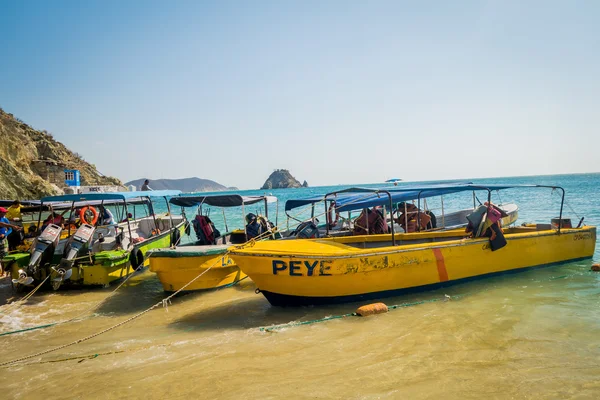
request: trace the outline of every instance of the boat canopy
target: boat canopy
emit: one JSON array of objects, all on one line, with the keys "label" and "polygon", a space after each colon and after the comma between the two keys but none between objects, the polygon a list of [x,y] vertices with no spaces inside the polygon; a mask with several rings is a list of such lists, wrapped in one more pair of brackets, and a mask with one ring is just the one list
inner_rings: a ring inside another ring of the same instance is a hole
[{"label": "boat canopy", "polygon": [[387,194],[389,191],[393,205],[394,204],[420,198],[425,198],[445,195],[465,191],[472,191],[481,190],[492,191],[522,187],[548,187],[537,185],[479,184],[469,183],[462,183],[440,184],[417,186],[409,186],[394,188],[351,188],[332,193],[325,196],[316,196],[303,199],[287,200],[285,207],[285,212],[304,205],[317,203],[325,200],[336,202],[336,211],[340,212],[345,211],[349,211],[390,204],[390,198]]},{"label": "boat canopy", "polygon": [[[23,207],[33,206],[41,204],[39,200],[21,200],[23,201],[19,201],[20,205]],[[14,202],[14,200],[0,200],[0,207],[10,207]]]},{"label": "boat canopy", "polygon": [[490,192],[493,191],[522,187],[548,187],[537,185],[516,185],[494,184],[490,185],[469,183],[469,184],[434,185],[418,187],[400,190],[388,190],[384,189],[371,194],[365,194],[373,191],[372,189],[352,188],[347,190],[356,193],[360,193],[350,197],[344,197],[336,201],[336,211],[341,212],[367,208],[377,206],[390,205],[390,198],[386,192],[390,192],[392,204],[413,200],[439,196],[466,191],[474,191],[481,190]]},{"label": "boat canopy", "polygon": [[235,207],[245,205],[249,205],[265,201],[268,203],[273,203],[277,202],[277,198],[274,196],[243,196],[235,194],[211,195],[199,195],[195,194],[189,195],[186,194],[171,198],[170,203],[177,206],[186,207],[195,207],[201,205],[206,205],[218,207]]},{"label": "boat canopy", "polygon": [[107,200],[127,201],[130,200],[135,199],[139,200],[145,198],[151,198],[149,199],[177,196],[181,194],[181,191],[177,190],[159,190],[155,191],[143,191],[121,192],[115,192],[99,193],[95,192],[91,193],[71,194],[56,196],[50,196],[42,198],[41,202],[45,203],[50,202],[97,201],[101,202]]},{"label": "boat canopy", "polygon": [[[383,201],[389,203],[389,198],[385,192],[395,193],[410,192],[416,192],[413,198],[416,199],[419,192],[423,190],[450,187],[454,188],[458,185],[462,185],[471,184],[471,182],[460,182],[462,183],[440,184],[435,184],[415,186],[406,186],[390,188],[389,187],[379,188],[352,188],[343,190],[336,192],[335,197],[328,196],[327,201],[335,201],[338,205],[337,209],[339,209],[339,205],[345,202],[350,203],[354,203],[358,198],[365,199],[366,195],[357,193],[372,193],[380,192],[387,200]],[[325,195],[318,195],[300,199],[291,199],[286,202],[285,207],[285,212],[299,207],[324,201]],[[374,198],[379,196],[373,193]],[[351,210],[347,207],[346,211]],[[357,207],[357,209],[365,207]]]}]

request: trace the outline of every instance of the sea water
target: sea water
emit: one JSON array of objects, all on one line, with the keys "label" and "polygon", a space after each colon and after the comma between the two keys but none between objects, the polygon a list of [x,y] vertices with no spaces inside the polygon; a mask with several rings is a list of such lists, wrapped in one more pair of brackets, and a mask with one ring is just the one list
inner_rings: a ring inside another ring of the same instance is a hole
[{"label": "sea water", "polygon": [[[1,398],[221,398],[279,398],[372,399],[381,398],[516,399],[595,398],[600,397],[600,274],[590,271],[591,264],[599,260],[598,246],[593,259],[466,283],[435,291],[384,299],[387,304],[419,303],[380,315],[364,318],[352,317],[299,326],[292,325],[274,332],[260,331],[261,327],[320,319],[327,316],[351,313],[361,304],[292,308],[273,308],[247,279],[236,287],[178,297],[166,309],[162,306],[127,324],[89,340],[25,361],[30,364],[0,369]],[[92,335],[129,318],[159,302],[165,296],[155,275],[147,271],[134,276],[110,297],[113,288],[40,293],[18,308],[0,307],[0,331],[4,332],[66,320],[87,312],[99,303],[93,317],[49,328],[0,337],[2,347],[1,362],[40,352]],[[576,225],[582,216],[586,225],[600,224],[600,174],[583,174],[477,180],[472,182],[554,185],[563,187],[567,192],[564,213]],[[560,212],[560,191],[540,188],[519,188],[493,193],[492,201],[519,204],[519,222],[547,223]],[[266,191],[280,199],[278,213],[269,208],[270,219],[286,225],[285,200],[327,193],[344,188],[335,186]],[[445,197],[446,212],[473,205],[473,198]],[[229,230],[243,227],[243,211],[230,209],[226,214]],[[7,279],[0,281],[1,302],[13,296]],[[210,215],[221,231],[221,210],[210,209]],[[258,205],[245,208],[244,212],[265,213]],[[428,207],[437,212],[441,206],[431,200]],[[243,191],[243,195],[265,194],[264,191]],[[478,194],[478,201],[484,201],[485,194]]]}]

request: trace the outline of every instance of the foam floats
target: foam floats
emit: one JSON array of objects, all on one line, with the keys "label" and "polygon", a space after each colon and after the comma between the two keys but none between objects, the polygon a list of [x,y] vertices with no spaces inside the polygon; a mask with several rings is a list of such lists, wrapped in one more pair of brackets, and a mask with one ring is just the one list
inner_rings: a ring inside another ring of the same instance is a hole
[{"label": "foam floats", "polygon": [[375,303],[362,306],[357,309],[356,312],[357,315],[363,317],[378,314],[384,313],[388,312],[388,307],[386,304],[379,302],[380,303]]}]

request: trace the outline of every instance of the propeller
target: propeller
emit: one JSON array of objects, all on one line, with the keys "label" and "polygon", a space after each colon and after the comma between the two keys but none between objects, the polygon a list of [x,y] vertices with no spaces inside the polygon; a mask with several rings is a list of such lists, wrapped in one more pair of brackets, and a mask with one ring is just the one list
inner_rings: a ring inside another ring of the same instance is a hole
[{"label": "propeller", "polygon": [[64,281],[70,278],[72,274],[72,269],[65,270],[64,268],[60,268],[56,269],[57,268],[52,267],[53,271],[57,274],[52,280],[52,285],[55,291],[59,288],[63,281]]},{"label": "propeller", "polygon": [[31,285],[35,279],[32,277],[27,276],[27,274],[23,269],[19,269],[18,274],[19,272],[19,278],[17,279],[12,279],[12,282],[15,284],[27,285]]}]

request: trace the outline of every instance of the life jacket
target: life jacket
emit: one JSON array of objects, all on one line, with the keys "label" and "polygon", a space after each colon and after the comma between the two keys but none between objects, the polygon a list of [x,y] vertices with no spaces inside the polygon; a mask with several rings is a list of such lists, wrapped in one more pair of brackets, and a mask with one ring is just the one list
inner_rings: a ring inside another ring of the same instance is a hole
[{"label": "life jacket", "polygon": [[475,236],[477,236],[477,232],[479,228],[483,221],[485,214],[487,211],[487,207],[483,205],[480,205],[471,213],[466,216],[467,222],[468,220],[467,232],[474,232]]},{"label": "life jacket", "polygon": [[[356,235],[377,234],[384,234],[388,232],[388,227],[384,217],[378,210],[364,209],[355,221],[354,232],[352,232]],[[368,233],[367,230],[367,225],[368,227]]]},{"label": "life jacket", "polygon": [[261,224],[259,224],[256,220],[252,220],[251,222],[246,225],[246,231],[247,239],[251,239],[256,237],[260,235],[261,233]]},{"label": "life jacket", "polygon": [[272,235],[275,225],[265,217],[259,215],[257,218],[257,222],[259,223],[260,227],[260,234],[265,236]]},{"label": "life jacket", "polygon": [[207,216],[201,215],[197,215],[192,223],[197,237],[199,242],[206,245],[214,244],[215,242],[214,228],[213,227],[212,222]]},{"label": "life jacket", "polygon": [[370,231],[371,234],[384,234],[388,233],[388,225],[386,220],[382,212],[378,209],[372,210],[373,221],[370,220],[369,222],[374,227]]},{"label": "life jacket", "polygon": [[359,216],[354,222],[354,226],[353,233],[355,235],[363,235],[367,234],[367,229],[366,231],[367,223],[367,214],[369,211],[368,209],[364,209]]},{"label": "life jacket", "polygon": [[429,223],[427,224],[426,229],[433,229],[437,228],[437,221],[436,217],[433,212],[432,212],[428,210],[424,212],[427,215],[431,218]]},{"label": "life jacket", "polygon": [[52,224],[60,226],[64,222],[64,218],[62,216],[58,215],[54,215],[54,218],[53,216],[49,216],[43,223],[44,226],[46,226],[50,224]]},{"label": "life jacket", "polygon": [[494,206],[490,205],[488,208],[487,213],[487,217],[492,223],[496,223],[502,219],[502,216],[499,210]]}]

